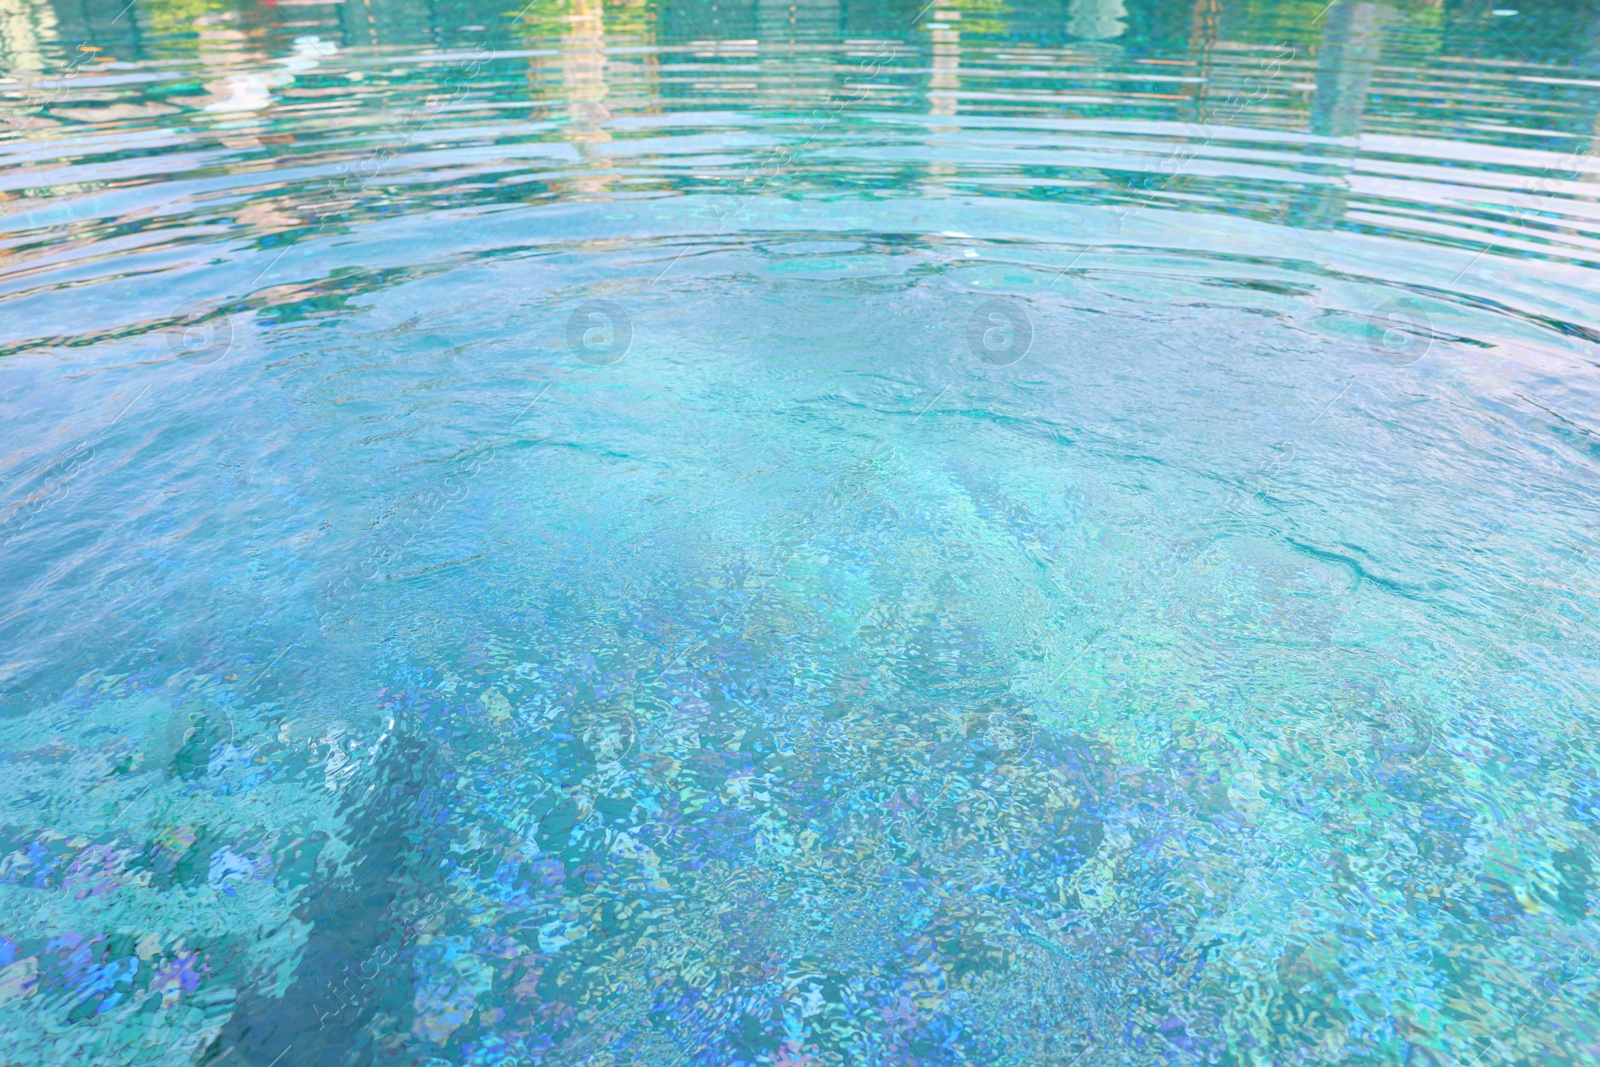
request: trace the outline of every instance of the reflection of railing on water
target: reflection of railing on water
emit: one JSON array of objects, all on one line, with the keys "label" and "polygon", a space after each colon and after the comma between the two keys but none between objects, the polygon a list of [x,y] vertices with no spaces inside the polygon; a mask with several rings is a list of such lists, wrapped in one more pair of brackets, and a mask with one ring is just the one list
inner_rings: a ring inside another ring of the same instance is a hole
[{"label": "reflection of railing on water", "polygon": [[47,54],[53,44],[58,49],[62,44],[58,17],[50,6],[9,0],[0,5],[0,67],[12,75],[43,72],[55,65],[54,57]]}]

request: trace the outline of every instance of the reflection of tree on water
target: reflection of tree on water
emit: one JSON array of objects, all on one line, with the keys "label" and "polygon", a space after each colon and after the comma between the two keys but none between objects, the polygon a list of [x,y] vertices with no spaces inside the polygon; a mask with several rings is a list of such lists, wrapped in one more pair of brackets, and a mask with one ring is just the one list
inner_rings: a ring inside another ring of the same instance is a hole
[{"label": "reflection of tree on water", "polygon": [[1111,40],[1122,36],[1127,27],[1126,19],[1127,11],[1126,0],[1072,0],[1068,10],[1067,31],[1071,36],[1088,40]]},{"label": "reflection of tree on water", "polygon": [[42,72],[57,63],[56,54],[61,46],[59,20],[49,6],[32,4],[24,0],[0,0],[0,67],[11,75],[27,72]]},{"label": "reflection of tree on water", "polygon": [[142,54],[143,36],[141,28],[147,20],[134,4],[134,9],[125,11],[127,0],[81,0],[75,4],[56,0],[51,6],[59,39],[65,43],[85,42],[101,48],[106,55],[120,59],[137,58]]}]

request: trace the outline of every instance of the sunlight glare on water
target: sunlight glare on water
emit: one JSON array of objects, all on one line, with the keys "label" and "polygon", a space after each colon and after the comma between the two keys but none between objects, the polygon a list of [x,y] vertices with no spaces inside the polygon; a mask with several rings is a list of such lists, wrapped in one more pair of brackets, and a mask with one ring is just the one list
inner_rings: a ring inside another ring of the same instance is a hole
[{"label": "sunlight glare on water", "polygon": [[1580,1064],[1600,1061],[1600,788],[1595,564],[1600,301],[1600,3],[1455,0],[883,0],[536,0],[525,7],[404,0],[9,0],[0,31],[0,1062],[32,1065],[1001,1065]]}]

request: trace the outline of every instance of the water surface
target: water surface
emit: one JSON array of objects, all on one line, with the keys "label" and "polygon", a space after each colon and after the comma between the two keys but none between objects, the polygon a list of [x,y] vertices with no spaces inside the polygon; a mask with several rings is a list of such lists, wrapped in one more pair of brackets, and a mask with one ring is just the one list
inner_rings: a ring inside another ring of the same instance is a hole
[{"label": "water surface", "polygon": [[1600,13],[1587,4],[1122,2],[897,4],[537,1],[529,6],[22,0],[0,13],[0,576],[0,1026],[6,1063],[291,1064],[1579,1064],[1600,1057],[1595,527]]}]

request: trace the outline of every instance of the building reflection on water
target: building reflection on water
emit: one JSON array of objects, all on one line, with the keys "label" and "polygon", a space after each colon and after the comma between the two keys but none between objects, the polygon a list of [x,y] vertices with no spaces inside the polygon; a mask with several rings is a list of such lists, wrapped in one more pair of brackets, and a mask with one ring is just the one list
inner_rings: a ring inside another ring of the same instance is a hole
[{"label": "building reflection on water", "polygon": [[[571,19],[593,19],[595,6],[586,0],[533,0],[516,20],[501,0],[345,0],[336,4],[305,0],[57,0],[0,0],[0,56],[8,69],[33,70],[50,57],[59,60],[79,44],[90,44],[116,59],[138,59],[195,52],[192,25],[227,12],[244,32],[273,39],[316,34],[345,48],[380,46],[450,47],[497,38],[506,40]],[[1298,35],[1300,44],[1312,46],[1329,25],[1339,24],[1352,42],[1344,51],[1358,63],[1360,43],[1382,4],[1344,4],[1313,19],[1318,6],[1292,7],[1270,0],[1048,0],[999,4],[986,0],[941,0],[936,6],[965,20],[964,34],[1003,33],[1007,41],[1056,48],[1086,41],[1115,41],[1131,54],[1180,46],[1200,29],[1220,41],[1259,45]],[[871,4],[832,0],[681,0],[653,4],[635,0],[596,0],[607,25],[620,22],[663,43],[698,40],[786,42],[881,38],[912,40],[936,20],[925,0],[880,0]],[[1418,19],[1441,50],[1518,59],[1529,53],[1491,21],[1479,0],[1409,0],[1406,11],[1435,14]],[[1540,58],[1575,61],[1589,53],[1594,0],[1577,0],[1556,14],[1571,21],[1572,35],[1545,47],[1567,53]]]},{"label": "building reflection on water", "polygon": [[[534,0],[513,20],[501,0],[343,0],[0,0],[0,59],[13,78],[0,93],[0,117],[36,133],[77,116],[40,86],[106,61],[186,60],[200,65],[199,87],[177,103],[238,119],[215,132],[222,144],[273,150],[296,135],[247,120],[281,101],[282,72],[310,71],[321,54],[382,49],[464,52],[487,46],[503,57],[472,93],[500,96],[534,122],[554,122],[580,163],[550,181],[550,193],[594,198],[677,178],[619,176],[614,165],[619,116],[751,106],[800,121],[832,101],[848,98],[861,110],[892,108],[929,116],[928,143],[899,186],[955,193],[963,175],[963,100],[982,113],[1014,107],[1045,118],[1179,123],[1196,147],[1177,168],[1082,165],[1040,175],[1115,202],[1155,203],[1226,190],[1236,211],[1310,230],[1348,224],[1361,175],[1363,145],[1375,135],[1456,138],[1469,128],[1548,130],[1582,148],[1600,133],[1593,95],[1499,74],[1485,93],[1485,64],[1524,65],[1531,44],[1495,23],[1476,0],[1342,0],[1298,9],[1272,0],[1047,0],[1006,4],[984,0]],[[1293,133],[1272,150],[1295,154],[1292,180],[1205,177],[1207,159],[1243,138],[1241,130]],[[1551,16],[1572,32],[1541,38],[1540,62],[1600,68],[1600,0],[1576,0]],[[296,101],[341,101],[364,92],[351,82],[295,76]],[[892,40],[895,59],[860,89],[863,49]],[[803,152],[784,166],[791,177],[806,177]]]}]

